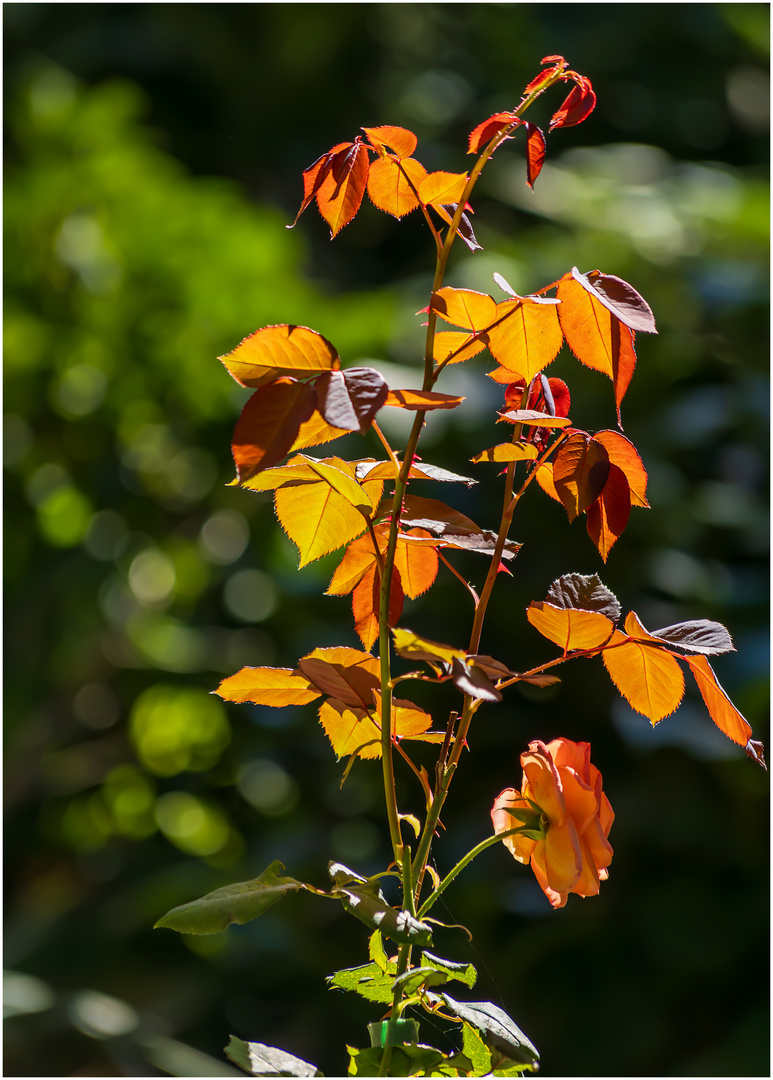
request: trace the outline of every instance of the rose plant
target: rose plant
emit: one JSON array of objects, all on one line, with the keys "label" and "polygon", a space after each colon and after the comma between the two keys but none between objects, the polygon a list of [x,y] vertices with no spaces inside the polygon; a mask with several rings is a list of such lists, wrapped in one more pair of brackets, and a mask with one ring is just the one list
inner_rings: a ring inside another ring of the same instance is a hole
[{"label": "rose plant", "polygon": [[[424,380],[421,390],[392,387],[375,367],[343,366],[335,346],[315,330],[295,323],[262,327],[220,359],[239,385],[253,389],[233,432],[234,484],[253,492],[272,492],[278,520],[299,551],[299,566],[343,548],[327,593],[352,597],[353,627],[361,645],[315,648],[292,667],[244,667],[215,690],[224,700],[281,708],[319,702],[318,718],[346,777],[355,760],[380,760],[392,862],[371,877],[332,861],[325,887],[293,879],[278,860],[252,880],[217,890],[168,912],[156,925],[189,934],[214,933],[255,918],[292,891],[334,902],[369,929],[368,962],[330,975],[330,987],[360,995],[375,1006],[369,1047],[348,1046],[350,1075],[514,1075],[538,1069],[539,1053],[510,1017],[491,1002],[459,1001],[444,989],[450,981],[474,987],[474,967],[432,953],[435,902],[479,853],[501,841],[519,863],[529,864],[553,908],[564,907],[570,894],[595,896],[613,858],[609,838],[614,815],[586,742],[532,740],[521,756],[522,784],[499,793],[490,812],[494,830],[441,878],[429,860],[444,807],[477,713],[519,682],[542,688],[558,681],[555,669],[574,658],[599,658],[623,698],[655,725],[678,708],[690,671],[715,725],[763,766],[762,747],[717,680],[707,657],[733,649],[729,632],[715,621],[691,620],[650,632],[595,575],[563,574],[525,613],[534,630],[558,647],[558,654],[529,670],[516,670],[511,646],[497,658],[481,652],[482,629],[495,584],[522,546],[508,537],[523,496],[538,491],[562,504],[571,522],[584,513],[588,534],[604,563],[626,527],[632,507],[647,508],[647,472],[634,446],[622,432],[621,406],[636,367],[636,334],[657,333],[653,312],[634,287],[612,274],[574,269],[522,297],[497,273],[494,281],[505,298],[444,284],[450,253],[457,239],[477,251],[469,201],[481,172],[499,145],[517,137],[525,142],[526,182],[533,188],[545,159],[546,135],[525,113],[540,96],[560,83],[571,87],[550,121],[549,131],[582,123],[597,101],[589,79],[551,55],[513,110],[497,113],[474,127],[467,148],[476,159],[469,172],[428,171],[414,155],[418,138],[405,128],[383,125],[334,146],[304,171],[300,215],[314,202],[334,236],[355,217],[366,191],[373,205],[396,218],[420,211],[436,249],[434,282],[425,306]],[[416,451],[428,411],[458,408],[464,399],[435,389],[446,368],[477,356],[494,358],[489,376],[502,387],[503,405],[497,417],[509,435],[470,456],[474,465],[498,464],[505,479],[500,522],[489,529],[418,487],[477,483],[419,458]],[[434,641],[402,624],[404,605],[431,588],[441,568],[453,574],[473,604],[468,643]],[[617,427],[589,434],[570,419],[571,394],[564,380],[544,374],[566,343],[577,361],[612,380]],[[252,1075],[314,1075],[317,1069],[284,1051],[232,1036],[227,1054]],[[410,699],[409,687],[415,682],[454,685],[459,702],[447,717],[429,713]],[[374,436],[379,457],[314,457],[307,452],[351,432]],[[405,409],[415,417],[403,450],[393,447],[376,420],[382,408]],[[415,1017],[421,1010],[444,1017],[457,1034],[441,1049],[423,1042]],[[396,786],[397,768],[412,776],[424,805],[423,819],[400,808]],[[474,552],[487,565],[483,586],[476,590],[453,563],[459,553]],[[436,754],[430,770],[415,756],[418,743]],[[392,878],[400,903],[390,903],[383,890]]]}]

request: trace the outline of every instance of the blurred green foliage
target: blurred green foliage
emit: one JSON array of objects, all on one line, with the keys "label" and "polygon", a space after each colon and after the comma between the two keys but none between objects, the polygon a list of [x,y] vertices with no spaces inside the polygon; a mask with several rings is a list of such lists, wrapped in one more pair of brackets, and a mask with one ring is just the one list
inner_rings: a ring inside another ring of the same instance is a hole
[{"label": "blurred green foliage", "polygon": [[[512,665],[548,658],[519,613],[563,571],[596,572],[650,628],[697,616],[724,621],[739,647],[715,669],[759,737],[767,738],[768,5],[47,5],[5,5],[7,52],[5,230],[5,472],[7,980],[6,1071],[15,1075],[234,1075],[219,1053],[229,1033],[282,1046],[334,1074],[344,1068],[343,1042],[357,1045],[372,1011],[324,988],[323,975],[365,959],[365,931],[312,897],[294,897],[251,925],[209,938],[182,938],[149,928],[168,908],[283,859],[292,875],[322,884],[327,858],[343,859],[364,873],[384,862],[378,768],[358,763],[344,786],[312,707],[278,711],[224,706],[208,692],[244,663],[290,665],[316,645],[356,645],[347,602],[323,596],[336,556],[302,570],[265,497],[228,488],[230,431],[246,396],[214,359],[262,324],[301,321],[333,340],[346,364],[367,360],[406,386],[420,355],[432,251],[417,215],[397,224],[368,206],[333,244],[313,210],[288,232],[301,195],[300,169],[366,123],[403,123],[420,134],[419,158],[429,167],[462,170],[467,131],[490,112],[513,105],[543,54],[561,52],[595,83],[600,106],[580,129],[554,133],[535,193],[526,190],[519,142],[498,151],[475,194],[476,231],[484,252],[456,251],[448,283],[491,291],[494,270],[524,292],[544,286],[575,264],[626,277],[654,307],[660,337],[639,339],[639,366],[623,407],[623,424],[649,469],[651,511],[637,511],[605,568],[583,530],[537,493],[513,529],[525,545],[487,620],[484,647]],[[591,739],[616,816],[612,873],[599,898],[553,913],[530,877],[496,847],[448,893],[451,916],[474,933],[438,932],[438,949],[480,968],[476,995],[502,1002],[543,1052],[543,1075],[767,1075],[767,777],[712,728],[696,693],[655,730],[620,704],[599,664],[546,691],[529,691],[481,714],[436,855],[442,872],[489,831],[488,808],[501,788],[520,782],[519,755],[531,737]],[[468,395],[463,409],[428,423],[422,451],[434,463],[468,474],[472,454],[491,444],[499,395],[478,358],[450,371],[443,389]],[[405,611],[408,626],[439,640],[463,640],[469,616],[457,582],[449,574]],[[611,384],[562,355],[551,370],[571,384],[574,422],[591,430],[615,424]],[[448,499],[486,526],[496,524],[495,467],[479,466],[480,488]],[[351,436],[334,450],[351,457],[380,451]],[[480,561],[458,556],[459,572],[480,584]],[[419,797],[402,777],[404,805]]]}]

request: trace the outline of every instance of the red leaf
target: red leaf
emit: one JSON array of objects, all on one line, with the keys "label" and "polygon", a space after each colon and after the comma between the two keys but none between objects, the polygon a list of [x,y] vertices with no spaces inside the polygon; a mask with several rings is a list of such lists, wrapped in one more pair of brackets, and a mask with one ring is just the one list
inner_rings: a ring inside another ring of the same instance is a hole
[{"label": "red leaf", "polygon": [[477,153],[484,146],[497,134],[518,120],[513,111],[496,113],[475,127],[469,136],[468,153]]},{"label": "red leaf", "polygon": [[549,63],[554,66],[541,72],[524,88],[524,96],[531,94],[540,89],[558,70],[567,67],[567,62],[562,55],[544,57],[540,62],[542,65]]},{"label": "red leaf", "polygon": [[560,108],[553,116],[549,126],[549,130],[559,127],[573,126],[583,122],[592,111],[596,103],[596,96],[589,79],[583,76],[577,76],[577,83],[572,89]]},{"label": "red leaf", "polygon": [[528,133],[527,146],[527,184],[533,189],[535,182],[543,166],[546,152],[546,143],[544,135],[540,128],[530,122],[524,122]]},{"label": "red leaf", "polygon": [[329,173],[336,154],[342,150],[353,145],[349,143],[341,143],[336,145],[320,157],[309,167],[303,171],[304,199],[293,223],[287,228],[292,228],[297,222],[301,215],[315,197],[319,188]]},{"label": "red leaf", "polygon": [[629,485],[625,473],[617,466],[610,463],[608,479],[598,499],[587,508],[587,531],[605,563],[612,547],[625,530],[630,514],[631,501]]},{"label": "red leaf", "polygon": [[312,415],[316,406],[316,393],[311,386],[288,377],[283,377],[255,391],[245,405],[234,431],[232,450],[239,480],[243,482],[258,473],[279,463],[292,447],[302,423]]}]

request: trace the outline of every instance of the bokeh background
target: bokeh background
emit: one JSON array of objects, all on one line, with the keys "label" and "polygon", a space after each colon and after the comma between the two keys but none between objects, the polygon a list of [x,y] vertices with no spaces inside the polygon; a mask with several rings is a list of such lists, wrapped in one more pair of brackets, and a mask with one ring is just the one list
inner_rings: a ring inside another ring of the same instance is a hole
[{"label": "bokeh background", "polygon": [[[295,895],[252,924],[204,939],[150,929],[166,909],[282,860],[295,877],[323,885],[328,857],[372,873],[386,858],[378,765],[358,763],[345,784],[313,710],[225,706],[209,692],[243,664],[291,666],[316,645],[357,645],[347,599],[323,597],[336,556],[297,571],[297,554],[276,523],[269,497],[231,489],[230,433],[246,396],[215,359],[264,323],[304,322],[333,340],[346,364],[375,363],[394,385],[409,385],[422,355],[421,316],[432,276],[432,246],[417,214],[398,223],[367,205],[335,241],[313,208],[288,232],[301,198],[301,169],[363,125],[404,124],[420,136],[419,157],[428,168],[464,170],[467,132],[492,112],[513,106],[544,55],[561,53],[594,83],[600,103],[585,125],[550,136],[547,167],[530,193],[518,140],[499,150],[475,193],[478,254],[455,250],[448,283],[491,291],[494,270],[524,293],[576,266],[622,275],[650,300],[661,334],[638,339],[639,363],[622,416],[649,469],[651,511],[637,510],[605,567],[583,529],[536,491],[513,527],[524,548],[493,602],[482,647],[516,667],[548,659],[551,647],[526,625],[523,610],[562,572],[596,573],[651,628],[688,618],[716,618],[730,627],[739,651],[716,660],[716,672],[761,739],[767,739],[768,4],[45,4],[5,4],[5,453],[6,1075],[232,1075],[221,1053],[229,1033],[282,1046],[336,1076],[345,1070],[344,1042],[361,1047],[373,1012],[364,1001],[326,990],[324,975],[365,961],[367,930],[327,902]],[[502,1004],[543,1051],[543,1075],[768,1075],[768,776],[712,726],[696,693],[655,729],[622,705],[599,662],[570,667],[554,690],[517,693],[479,715],[435,853],[441,873],[488,833],[492,798],[521,779],[517,758],[532,737],[589,739],[616,814],[612,873],[600,896],[553,913],[529,874],[495,846],[454,887],[440,916],[473,932],[438,931],[436,952],[477,964],[481,978],[472,996]],[[467,474],[471,455],[492,443],[499,396],[480,357],[451,371],[445,388],[468,394],[463,408],[427,426],[424,459]],[[407,605],[404,623],[438,640],[466,641],[470,601],[447,572],[428,596]],[[611,383],[562,354],[550,371],[570,381],[575,423],[592,430],[615,425]],[[495,467],[480,466],[478,490],[438,493],[489,527],[499,519]],[[459,572],[481,584],[482,560],[457,556]],[[378,444],[348,440],[343,455],[379,454]],[[532,116],[543,123],[560,101],[559,89]],[[401,794],[410,809],[419,794],[401,773]]]}]

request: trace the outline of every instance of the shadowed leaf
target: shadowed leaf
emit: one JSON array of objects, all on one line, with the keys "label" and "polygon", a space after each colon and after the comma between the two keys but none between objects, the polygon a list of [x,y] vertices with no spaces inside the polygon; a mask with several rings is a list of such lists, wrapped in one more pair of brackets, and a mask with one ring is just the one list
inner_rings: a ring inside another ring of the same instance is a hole
[{"label": "shadowed leaf", "polygon": [[620,468],[610,462],[608,478],[600,495],[587,509],[587,519],[586,526],[588,534],[596,546],[605,563],[612,547],[624,531],[629,519],[631,504],[630,490],[626,476]]},{"label": "shadowed leaf", "polygon": [[616,624],[621,614],[621,606],[614,594],[603,584],[597,575],[582,575],[570,572],[555,580],[548,591],[547,600],[552,604],[559,607],[576,608],[584,610],[600,612]]},{"label": "shadowed leaf", "polygon": [[262,874],[252,880],[227,886],[214,891],[197,900],[175,907],[155,923],[155,928],[169,928],[185,934],[208,934],[219,933],[234,923],[243,924],[259,916],[288,893],[308,887],[293,878],[282,876],[283,864],[275,860]]},{"label": "shadowed leaf", "polygon": [[571,521],[580,513],[588,508],[600,495],[608,479],[610,468],[609,458],[605,448],[584,432],[578,431],[570,435],[560,447],[553,462],[553,483]]},{"label": "shadowed leaf", "polygon": [[651,632],[653,637],[662,639],[670,646],[689,653],[718,654],[735,651],[731,636],[725,627],[720,623],[704,619],[681,622]]},{"label": "shadowed leaf", "polygon": [[234,430],[232,452],[239,482],[243,482],[263,470],[276,465],[288,454],[297,436],[302,423],[311,416],[316,406],[316,393],[309,385],[290,378],[280,378],[254,392],[245,405]]},{"label": "shadowed leaf", "polygon": [[231,1034],[229,1043],[225,1050],[226,1055],[237,1065],[253,1076],[265,1077],[292,1076],[299,1077],[322,1076],[315,1066],[285,1051],[256,1042],[246,1042]]}]

